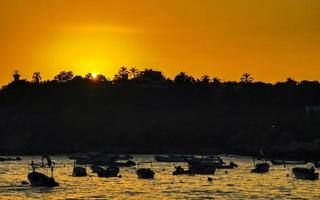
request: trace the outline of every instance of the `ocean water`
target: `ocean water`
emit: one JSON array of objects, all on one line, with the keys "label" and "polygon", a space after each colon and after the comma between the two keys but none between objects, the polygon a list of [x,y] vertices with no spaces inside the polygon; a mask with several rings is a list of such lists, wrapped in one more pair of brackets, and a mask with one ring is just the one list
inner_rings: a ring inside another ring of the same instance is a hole
[{"label": "ocean water", "polygon": [[[0,162],[0,199],[110,199],[320,199],[320,181],[299,180],[294,178],[291,172],[292,165],[288,167],[280,166],[271,166],[269,173],[263,174],[249,173],[253,166],[252,159],[243,157],[222,157],[226,161],[232,161],[238,164],[240,168],[229,170],[222,169],[217,170],[215,174],[210,176],[214,181],[208,182],[208,175],[197,175],[191,176],[187,175],[175,176],[171,176],[174,169],[174,165],[181,165],[187,168],[186,164],[176,163],[154,163],[153,168],[156,173],[154,180],[142,180],[137,178],[136,171],[137,167],[123,168],[120,169],[121,178],[100,178],[95,174],[91,174],[91,169],[87,167],[88,177],[72,177],[73,161],[69,160],[66,156],[52,156],[52,160],[56,162],[56,167],[54,173],[54,178],[60,183],[60,187],[48,188],[38,188],[27,185],[23,185],[21,181],[27,181],[27,175],[31,170],[28,164],[31,162],[32,157],[26,157],[22,157],[23,161]],[[153,156],[151,155],[134,155],[134,161],[151,161]],[[46,174],[50,175],[49,169]],[[36,160],[40,157],[33,157]]]}]

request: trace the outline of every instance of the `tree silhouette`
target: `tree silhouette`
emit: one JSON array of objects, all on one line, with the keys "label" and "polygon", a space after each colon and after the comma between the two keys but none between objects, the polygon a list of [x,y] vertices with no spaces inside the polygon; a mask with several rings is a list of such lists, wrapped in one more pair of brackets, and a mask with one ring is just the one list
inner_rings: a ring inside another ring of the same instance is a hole
[{"label": "tree silhouette", "polygon": [[93,76],[92,73],[87,73],[84,78],[88,80],[93,80]]},{"label": "tree silhouette", "polygon": [[72,80],[73,76],[74,76],[72,71],[63,71],[61,72],[57,75],[54,77],[54,81],[55,80],[58,82],[64,83],[69,81]]},{"label": "tree silhouette", "polygon": [[195,83],[195,79],[191,76],[188,75],[184,72],[180,72],[179,74],[175,76],[174,81],[174,83],[182,85],[189,85]]},{"label": "tree silhouette", "polygon": [[119,69],[117,74],[115,74],[114,79],[116,81],[123,81],[128,80],[129,76],[129,72],[127,68],[123,66],[124,67],[122,67]]},{"label": "tree silhouette", "polygon": [[103,75],[102,74],[98,74],[96,78],[96,81],[101,82],[107,82],[107,78]]},{"label": "tree silhouette", "polygon": [[20,80],[20,74],[18,70],[15,70],[13,76],[15,82]]},{"label": "tree silhouette", "polygon": [[134,67],[131,67],[129,70],[129,74],[131,78],[135,79],[139,76],[139,72],[140,73],[138,69]]},{"label": "tree silhouette", "polygon": [[245,84],[249,83],[252,83],[254,79],[251,74],[247,73],[245,73],[241,76],[240,81],[242,83],[247,83]]},{"label": "tree silhouette", "polygon": [[215,86],[221,85],[221,79],[220,79],[216,77],[212,79],[212,84]]},{"label": "tree silhouette", "polygon": [[287,79],[285,84],[288,86],[295,86],[299,83],[297,81],[290,77],[288,78]]},{"label": "tree silhouette", "polygon": [[210,81],[210,77],[207,75],[203,75],[201,78],[201,83],[204,85],[208,85]]},{"label": "tree silhouette", "polygon": [[41,72],[34,72],[32,78],[33,83],[38,84],[40,83],[42,79],[40,73]]}]

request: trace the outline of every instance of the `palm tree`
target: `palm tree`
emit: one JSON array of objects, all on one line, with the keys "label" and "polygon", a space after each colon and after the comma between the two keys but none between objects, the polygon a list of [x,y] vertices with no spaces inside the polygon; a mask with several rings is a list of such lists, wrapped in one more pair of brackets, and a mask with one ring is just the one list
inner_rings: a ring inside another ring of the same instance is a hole
[{"label": "palm tree", "polygon": [[130,77],[135,78],[137,78],[139,76],[139,72],[140,73],[138,69],[134,67],[132,67],[129,69],[129,73]]},{"label": "palm tree", "polygon": [[94,77],[93,76],[92,73],[88,73],[85,75],[85,79],[90,80]]},{"label": "palm tree", "polygon": [[115,80],[128,80],[129,74],[129,72],[127,68],[126,67],[122,67],[119,69],[117,74],[115,74],[114,79]]},{"label": "palm tree", "polygon": [[73,76],[74,76],[72,71],[61,71],[59,74],[54,77],[54,81],[55,80],[58,82],[64,83],[69,81],[72,80]]},{"label": "palm tree", "polygon": [[210,80],[210,77],[207,75],[203,75],[201,78],[201,83],[205,85],[209,84]]},{"label": "palm tree", "polygon": [[96,78],[96,81],[101,82],[106,82],[107,80],[107,78],[103,75],[102,74],[98,74]]},{"label": "palm tree", "polygon": [[32,77],[33,83],[38,84],[39,84],[42,79],[40,73],[41,72],[34,72]]},{"label": "palm tree", "polygon": [[240,82],[248,84],[246,83],[252,83],[254,79],[251,74],[247,73],[244,73],[240,78]]},{"label": "palm tree", "polygon": [[14,79],[14,81],[19,81],[20,79],[20,74],[18,70],[15,70],[13,75]]},{"label": "palm tree", "polygon": [[220,79],[216,77],[212,79],[213,86],[214,85],[220,85],[221,83],[221,79]]},{"label": "palm tree", "polygon": [[175,76],[174,81],[174,83],[184,85],[190,85],[194,83],[195,81],[195,79],[191,76],[188,75],[184,72],[180,72],[179,74]]}]

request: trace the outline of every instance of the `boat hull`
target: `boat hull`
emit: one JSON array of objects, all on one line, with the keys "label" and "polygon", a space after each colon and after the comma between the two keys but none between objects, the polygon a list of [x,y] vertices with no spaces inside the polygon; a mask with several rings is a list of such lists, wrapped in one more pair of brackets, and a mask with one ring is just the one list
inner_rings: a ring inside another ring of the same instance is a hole
[{"label": "boat hull", "polygon": [[152,170],[143,168],[139,169],[137,171],[138,178],[143,179],[153,179],[155,174]]},{"label": "boat hull", "polygon": [[73,168],[73,171],[72,176],[77,177],[82,177],[87,176],[86,168],[80,167],[81,166],[77,166]]},{"label": "boat hull", "polygon": [[315,171],[312,167],[311,169],[305,168],[295,167],[297,168],[293,168],[292,171],[294,175],[297,179],[312,180],[318,180],[319,178],[319,173],[315,173]]},{"label": "boat hull", "polygon": [[44,174],[37,172],[32,172],[28,174],[28,179],[31,185],[35,187],[52,187],[59,186],[59,183],[56,182],[53,177],[49,177]]},{"label": "boat hull", "polygon": [[258,163],[260,164],[256,164],[254,170],[253,168],[251,172],[256,173],[267,173],[269,171],[270,165],[267,163]]}]

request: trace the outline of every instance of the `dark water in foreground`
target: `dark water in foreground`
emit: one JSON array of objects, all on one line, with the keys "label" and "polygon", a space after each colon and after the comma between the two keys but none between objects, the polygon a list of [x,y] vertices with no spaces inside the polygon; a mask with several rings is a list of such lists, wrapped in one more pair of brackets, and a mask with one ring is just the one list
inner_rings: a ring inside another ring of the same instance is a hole
[{"label": "dark water in foreground", "polygon": [[[247,158],[223,157],[227,161],[231,160],[239,164],[239,168],[233,170],[229,170],[226,175],[225,170],[217,170],[212,182],[207,181],[208,176],[204,175],[188,176],[171,176],[174,169],[173,163],[155,163],[154,166],[156,173],[154,180],[142,180],[137,178],[136,172],[136,167],[126,168],[121,168],[120,171],[122,178],[99,178],[94,174],[90,174],[91,170],[88,167],[89,177],[71,177],[72,172],[73,162],[66,157],[61,156],[52,158],[57,164],[54,174],[55,179],[60,183],[60,186],[55,188],[34,188],[27,185],[22,185],[21,182],[27,179],[27,173],[31,170],[28,165],[33,157],[22,157],[24,161],[14,162],[0,162],[0,199],[110,199],[114,198],[119,199],[320,199],[320,181],[314,181],[298,180],[293,177],[291,173],[291,166],[286,168],[282,166],[272,166],[270,172],[266,174],[254,174],[249,172],[252,167],[252,160]],[[147,161],[152,159],[152,155],[137,155],[133,157],[135,161]]]}]

